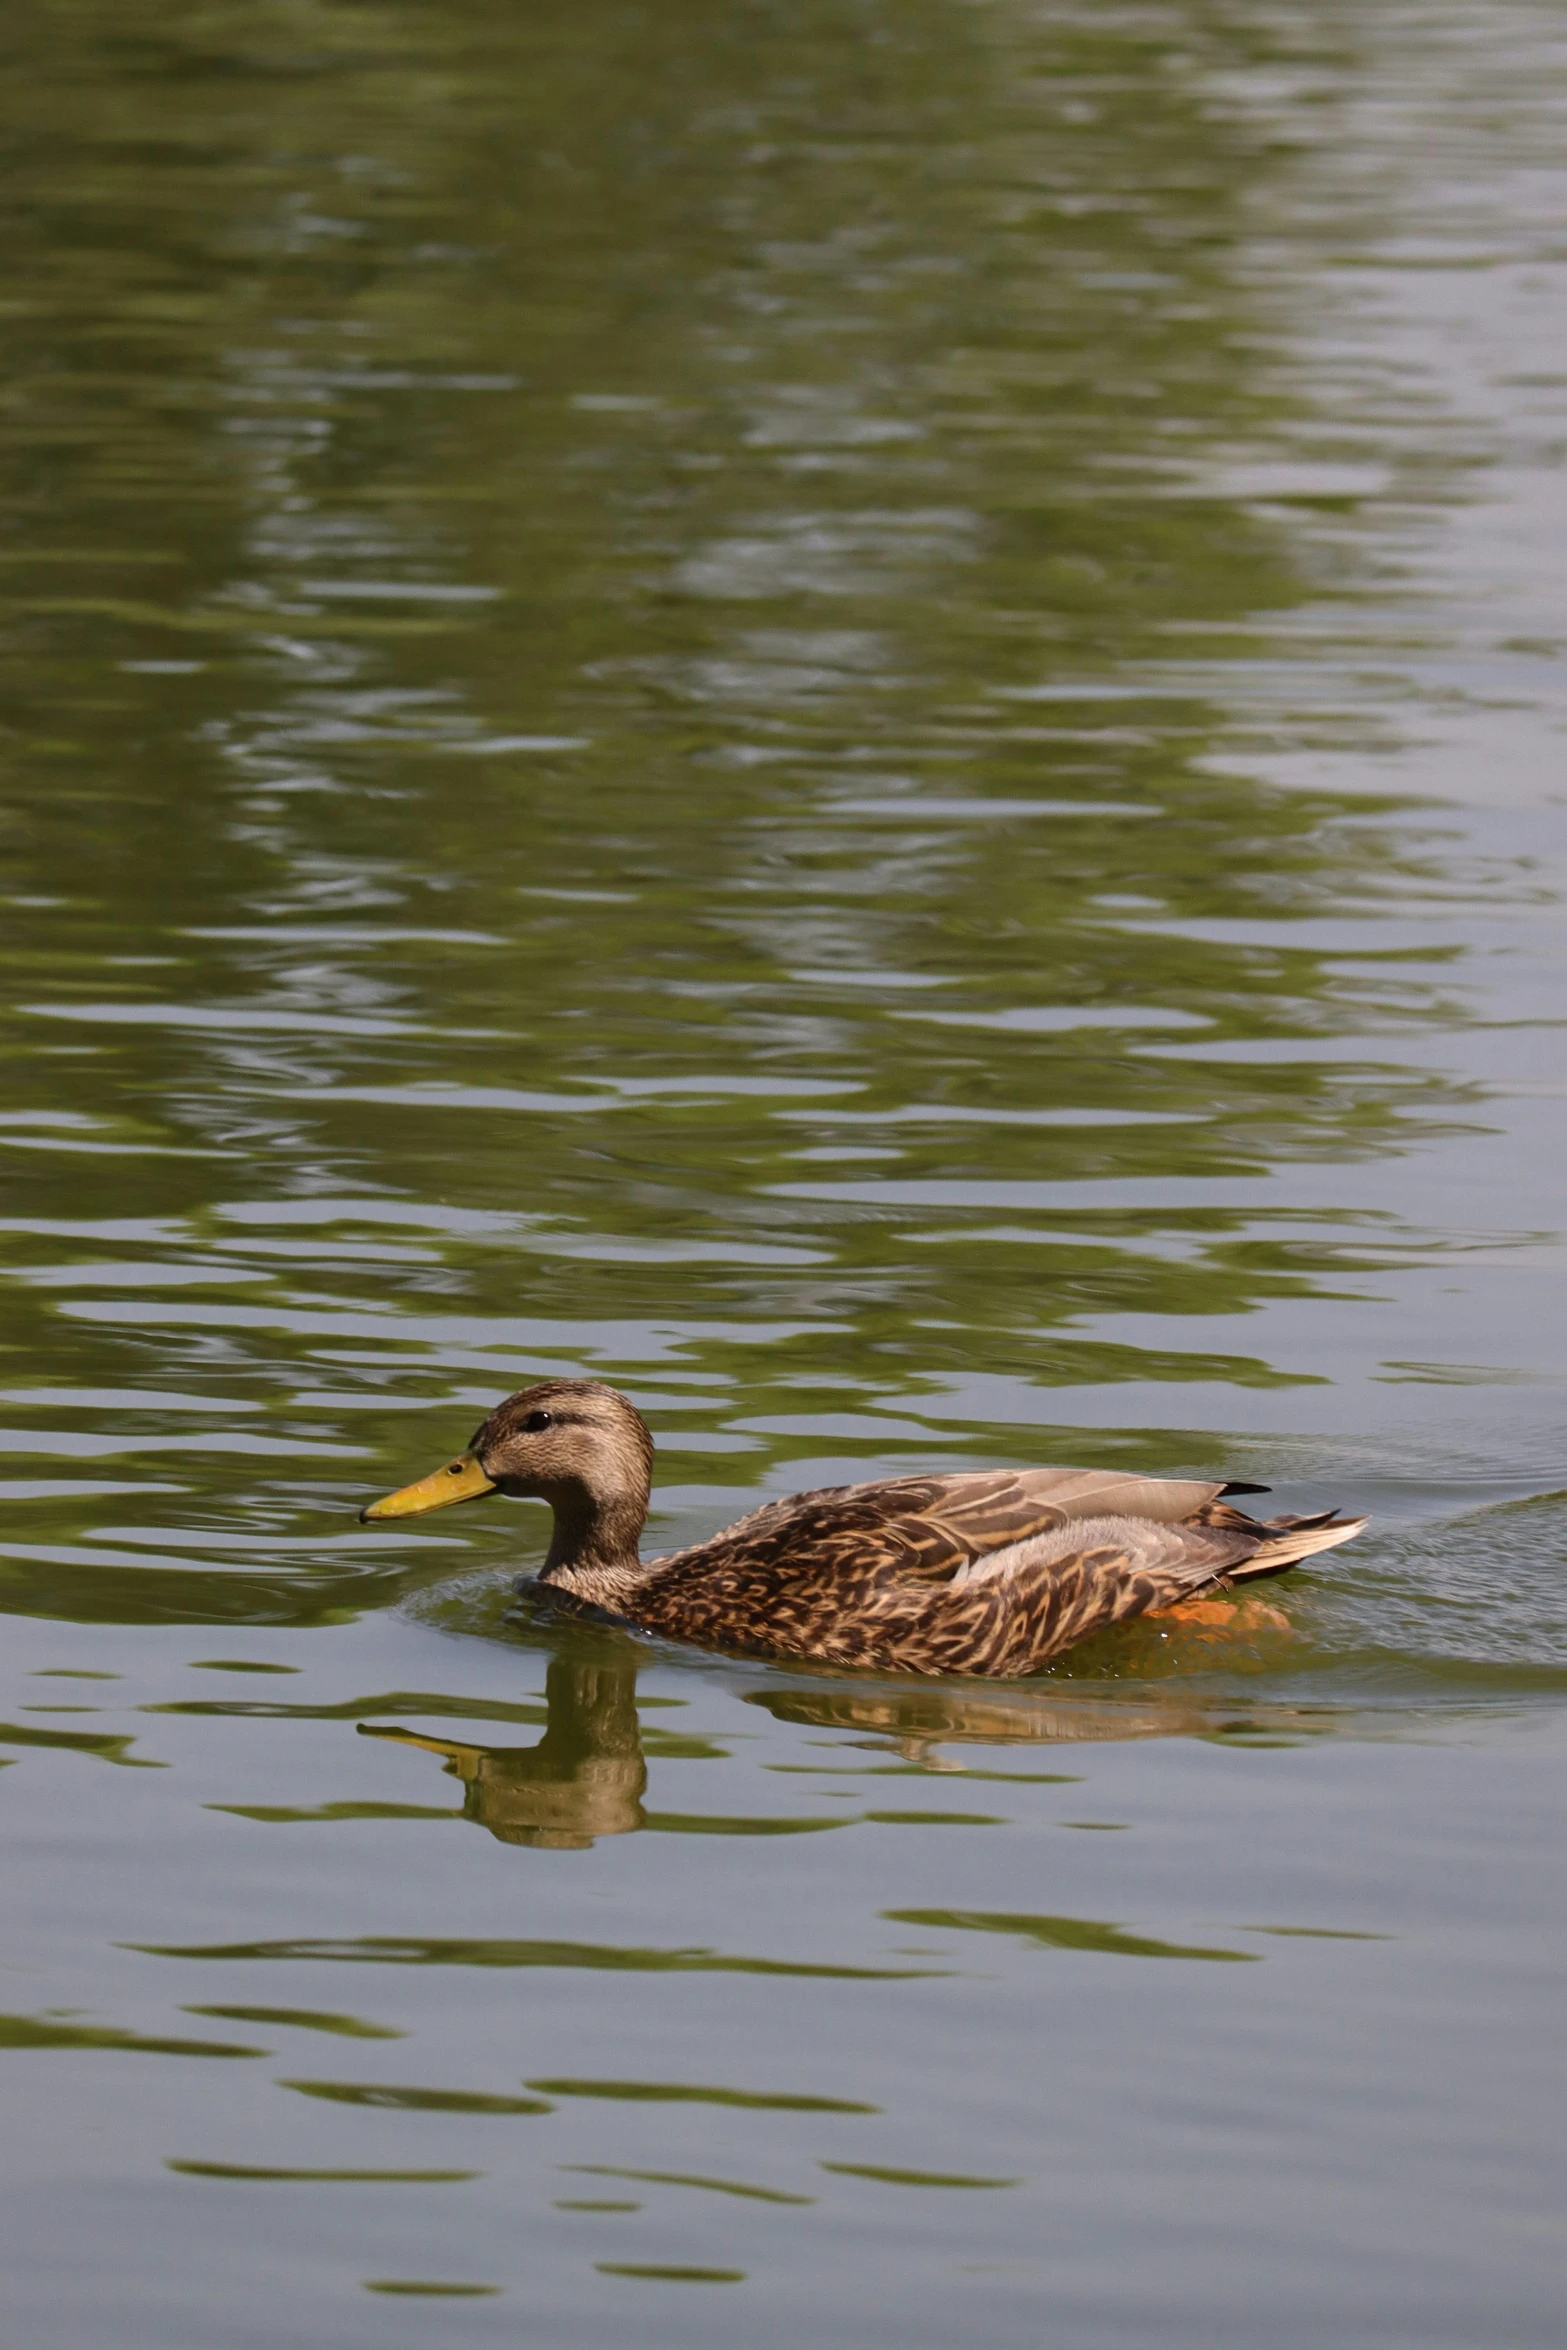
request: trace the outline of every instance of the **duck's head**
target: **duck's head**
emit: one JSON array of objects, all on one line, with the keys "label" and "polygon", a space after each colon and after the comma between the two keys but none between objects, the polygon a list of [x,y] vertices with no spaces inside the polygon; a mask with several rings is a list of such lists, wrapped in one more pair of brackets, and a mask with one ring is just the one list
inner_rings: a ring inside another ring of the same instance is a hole
[{"label": "duck's head", "polygon": [[370,1504],[361,1513],[361,1523],[379,1523],[498,1493],[547,1501],[555,1511],[556,1535],[550,1559],[591,1555],[609,1558],[635,1553],[650,1494],[654,1444],[644,1421],[625,1396],[607,1385],[588,1380],[554,1380],[533,1385],[509,1396],[487,1416],[463,1453],[427,1476]]}]

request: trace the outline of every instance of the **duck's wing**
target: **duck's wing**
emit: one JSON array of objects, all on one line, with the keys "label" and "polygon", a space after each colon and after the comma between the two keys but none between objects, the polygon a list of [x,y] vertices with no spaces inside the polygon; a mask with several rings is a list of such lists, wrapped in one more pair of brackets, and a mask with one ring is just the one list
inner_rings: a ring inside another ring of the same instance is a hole
[{"label": "duck's wing", "polygon": [[831,1573],[836,1562],[858,1579],[945,1582],[990,1554],[1082,1519],[1119,1518],[1174,1525],[1206,1511],[1227,1490],[1221,1481],[1169,1480],[1074,1468],[1027,1469],[926,1474],[810,1491],[765,1505],[698,1545],[650,1563],[655,1571],[716,1569]]},{"label": "duck's wing", "polygon": [[943,1592],[944,1615],[928,1621],[915,1637],[920,1669],[1015,1673],[1032,1671],[1092,1632],[1137,1616],[1160,1613],[1213,1588],[1283,1571],[1302,1559],[1352,1538],[1367,1522],[1327,1513],[1312,1519],[1256,1523],[1222,1507],[1212,1522],[1154,1523],[1146,1518],[1106,1517],[1067,1524],[992,1553],[961,1570]]},{"label": "duck's wing", "polygon": [[953,1588],[967,1592],[984,1586],[1020,1588],[1033,1580],[1051,1581],[1067,1570],[1084,1585],[1114,1586],[1136,1595],[1133,1605],[1117,1612],[1141,1613],[1172,1605],[1217,1581],[1238,1582],[1279,1573],[1307,1557],[1351,1539],[1368,1523],[1365,1518],[1343,1519],[1331,1510],[1311,1518],[1252,1521],[1226,1510],[1174,1523],[1111,1515],[1067,1524],[992,1552],[959,1570]]}]

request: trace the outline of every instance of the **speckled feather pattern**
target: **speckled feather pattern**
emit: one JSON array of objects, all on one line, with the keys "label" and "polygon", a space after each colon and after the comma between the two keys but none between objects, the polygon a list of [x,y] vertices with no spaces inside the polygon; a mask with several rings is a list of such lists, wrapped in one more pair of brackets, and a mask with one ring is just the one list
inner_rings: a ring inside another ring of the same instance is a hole
[{"label": "speckled feather pattern", "polygon": [[1139,1478],[1100,1471],[1041,1469],[924,1476],[811,1492],[770,1504],[702,1544],[633,1567],[558,1567],[545,1579],[554,1588],[608,1609],[644,1630],[711,1648],[920,1674],[1027,1675],[1094,1631],[1177,1603],[1232,1579],[1281,1569],[1305,1551],[1348,1537],[1356,1524],[1257,1522],[1223,1502],[1219,1483]]}]

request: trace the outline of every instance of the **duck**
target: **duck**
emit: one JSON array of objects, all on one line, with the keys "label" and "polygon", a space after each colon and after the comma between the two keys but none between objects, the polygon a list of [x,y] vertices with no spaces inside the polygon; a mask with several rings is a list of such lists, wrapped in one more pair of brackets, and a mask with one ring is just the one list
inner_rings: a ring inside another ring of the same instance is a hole
[{"label": "duck", "polygon": [[624,1393],[597,1380],[555,1378],[524,1387],[494,1407],[457,1458],[362,1509],[361,1523],[377,1525],[496,1495],[543,1500],[553,1510],[553,1534],[541,1570],[518,1584],[554,1606],[691,1646],[772,1659],[909,1675],[1027,1678],[1090,1635],[1143,1616],[1160,1615],[1284,1570],[1356,1536],[1368,1521],[1336,1513],[1254,1519],[1234,1501],[1269,1489],[1236,1481],[1153,1477],[1105,1469],[1042,1466],[917,1473],[803,1492],[768,1502],[705,1540],[644,1561],[639,1546],[652,1492],[654,1445],[647,1423]]}]

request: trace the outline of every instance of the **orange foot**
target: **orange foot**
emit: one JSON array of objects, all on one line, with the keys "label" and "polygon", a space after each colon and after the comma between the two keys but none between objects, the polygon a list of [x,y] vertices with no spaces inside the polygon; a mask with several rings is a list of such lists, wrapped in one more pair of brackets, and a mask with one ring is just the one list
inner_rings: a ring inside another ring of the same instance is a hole
[{"label": "orange foot", "polygon": [[1200,1598],[1177,1604],[1159,1612],[1161,1620],[1221,1626],[1236,1632],[1268,1630],[1292,1631],[1289,1620],[1280,1610],[1257,1598],[1234,1601],[1223,1598]]}]

